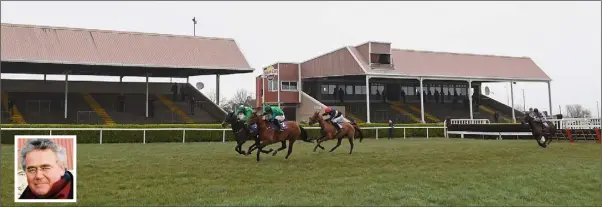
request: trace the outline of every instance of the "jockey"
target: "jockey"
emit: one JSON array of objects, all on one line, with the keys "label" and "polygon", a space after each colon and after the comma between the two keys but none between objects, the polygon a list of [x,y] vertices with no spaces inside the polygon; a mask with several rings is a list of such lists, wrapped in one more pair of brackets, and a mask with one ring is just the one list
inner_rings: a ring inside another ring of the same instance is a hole
[{"label": "jockey", "polygon": [[264,113],[261,115],[269,115],[268,121],[275,124],[278,131],[283,131],[281,125],[281,123],[285,120],[285,116],[284,113],[279,107],[266,105],[264,108]]},{"label": "jockey", "polygon": [[325,113],[322,114],[322,116],[329,115],[329,118],[325,120],[327,121],[331,121],[337,130],[337,132],[341,130],[341,128],[339,124],[344,120],[344,118],[343,114],[339,111],[335,109],[329,107],[325,109]]},{"label": "jockey", "polygon": [[253,109],[250,107],[245,106],[241,104],[236,110],[234,114],[237,116],[238,120],[244,121],[246,122],[251,116],[253,112]]},{"label": "jockey", "polygon": [[533,114],[536,122],[537,121],[538,121],[542,123],[545,128],[547,128],[547,126],[546,117],[541,113],[539,111],[536,107],[534,110],[533,108]]}]

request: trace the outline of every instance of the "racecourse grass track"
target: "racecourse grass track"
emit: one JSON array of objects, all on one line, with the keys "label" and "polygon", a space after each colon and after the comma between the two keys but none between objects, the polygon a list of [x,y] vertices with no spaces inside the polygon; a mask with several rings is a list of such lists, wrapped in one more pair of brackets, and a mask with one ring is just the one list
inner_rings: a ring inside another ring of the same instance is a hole
[{"label": "racecourse grass track", "polygon": [[[573,143],[554,141],[548,149],[542,149],[532,140],[417,139],[407,139],[381,140],[368,139],[361,143],[356,140],[354,153],[349,156],[349,145],[346,139],[334,153],[326,152],[337,142],[329,141],[323,144],[326,150],[311,151],[314,145],[297,141],[290,159],[285,161],[286,150],[275,156],[262,154],[262,162],[256,163],[255,155],[247,156],[238,155],[233,149],[236,143],[185,143],[121,144],[78,144],[77,171],[77,205],[141,206],[146,205],[257,205],[266,206],[281,205],[300,206],[447,205],[532,206],[537,205],[600,206],[600,145],[589,142]],[[13,145],[2,145],[2,206],[24,205],[71,206],[76,204],[13,204]],[[278,143],[267,148],[279,148]],[[245,151],[252,142],[244,144]]]}]

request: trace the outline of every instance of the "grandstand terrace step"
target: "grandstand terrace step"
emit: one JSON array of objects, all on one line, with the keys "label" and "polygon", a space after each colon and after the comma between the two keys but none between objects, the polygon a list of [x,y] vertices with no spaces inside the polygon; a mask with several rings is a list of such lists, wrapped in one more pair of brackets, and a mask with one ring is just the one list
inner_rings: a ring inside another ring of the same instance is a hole
[{"label": "grandstand terrace step", "polygon": [[[12,123],[19,124],[26,124],[25,120],[20,112],[16,104],[13,107],[13,113],[11,117]],[[8,101],[8,97],[9,97],[7,92],[3,91],[1,95],[2,95],[2,104],[5,110],[8,111],[9,111]]]},{"label": "grandstand terrace step", "polygon": [[83,94],[85,100],[89,105],[96,113],[102,120],[103,118],[104,123],[108,125],[112,125],[116,123],[113,120],[91,95],[87,93],[82,93],[82,96]]},{"label": "grandstand terrace step", "polygon": [[[488,113],[492,118],[495,112],[494,110],[488,107],[483,105],[479,105],[479,110]],[[500,113],[500,119],[508,123],[513,123],[512,118],[508,117],[507,116]]]},{"label": "grandstand terrace step", "polygon": [[184,121],[186,123],[191,124],[195,123],[194,120],[193,120],[185,113],[176,105],[170,100],[166,98],[162,95],[156,95],[161,101],[163,103],[173,112],[180,116]]},{"label": "grandstand terrace step", "polygon": [[364,121],[363,121],[358,117],[352,113],[350,112],[346,112],[346,116],[352,119],[357,123],[364,123]]},{"label": "grandstand terrace step", "polygon": [[[404,107],[404,106],[408,108],[412,111],[418,116],[420,116],[421,112],[421,109],[414,106],[410,104],[404,104],[400,102],[391,102],[394,104],[400,107]],[[424,115],[427,120],[424,121],[429,122],[433,122],[438,123],[436,122],[441,122],[441,120],[429,113],[425,111],[424,114]]]},{"label": "grandstand terrace step", "polygon": [[397,111],[407,116],[412,120],[415,122],[420,123],[423,121],[421,119],[417,117],[413,114],[402,108],[401,105],[393,103],[391,104],[391,108],[392,108]]}]

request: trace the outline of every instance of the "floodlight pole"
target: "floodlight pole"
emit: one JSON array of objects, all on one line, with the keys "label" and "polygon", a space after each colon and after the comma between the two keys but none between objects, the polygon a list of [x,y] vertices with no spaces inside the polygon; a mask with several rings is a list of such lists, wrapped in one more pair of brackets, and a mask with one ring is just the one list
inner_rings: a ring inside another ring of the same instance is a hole
[{"label": "floodlight pole", "polygon": [[196,23],[197,25],[196,17],[193,17],[192,22],[193,20],[193,36],[196,36]]}]

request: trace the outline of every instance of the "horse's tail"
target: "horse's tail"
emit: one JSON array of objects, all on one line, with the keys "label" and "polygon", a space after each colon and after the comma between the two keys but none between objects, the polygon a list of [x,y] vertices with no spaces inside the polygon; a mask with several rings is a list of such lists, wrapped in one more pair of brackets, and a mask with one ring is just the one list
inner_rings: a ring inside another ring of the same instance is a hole
[{"label": "horse's tail", "polygon": [[352,123],[353,129],[354,127],[355,133],[359,136],[356,136],[360,138],[360,142],[362,141],[364,137],[362,131],[361,131],[356,123],[354,123],[353,125]]},{"label": "horse's tail", "polygon": [[309,137],[306,131],[303,127],[299,126],[301,134],[301,136],[300,134],[302,140],[306,142],[313,143],[313,140],[310,138]]}]

